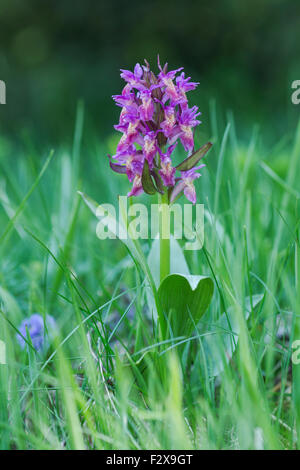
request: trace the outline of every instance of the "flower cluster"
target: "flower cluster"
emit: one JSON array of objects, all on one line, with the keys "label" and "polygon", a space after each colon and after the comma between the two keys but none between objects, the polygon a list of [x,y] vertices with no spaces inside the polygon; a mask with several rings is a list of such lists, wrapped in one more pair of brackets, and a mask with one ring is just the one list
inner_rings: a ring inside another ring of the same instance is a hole
[{"label": "flower cluster", "polygon": [[[25,347],[25,337],[27,340],[27,335],[29,334],[33,347],[38,351],[46,350],[49,346],[48,337],[53,338],[53,337],[57,331],[57,326],[55,321],[53,317],[49,315],[46,316],[46,320],[39,314],[36,313],[22,322],[19,328],[19,332],[22,334],[17,334],[17,340],[23,350]],[[46,325],[47,331],[50,335],[46,335],[45,326],[46,321]]]},{"label": "flower cluster", "polygon": [[[182,67],[168,72],[167,64],[162,68],[158,60],[159,72],[156,76],[150,69],[149,63],[145,60],[145,65],[136,64],[134,71],[121,70],[121,77],[125,80],[126,84],[121,94],[113,96],[114,102],[121,107],[120,120],[114,128],[122,133],[115,155],[110,160],[110,166],[116,172],[126,174],[133,186],[128,196],[136,196],[144,192],[151,194],[168,191],[171,202],[183,192],[191,202],[196,203],[196,194],[193,181],[201,175],[195,171],[205,165],[196,166],[197,162],[204,156],[211,144],[194,153],[194,128],[201,123],[198,119],[199,113],[197,106],[189,107],[186,93],[196,88],[198,83],[192,82],[190,77],[185,77]],[[189,156],[180,164],[174,167],[172,160],[172,155],[179,141]],[[180,171],[180,176],[176,177],[176,171]]]}]

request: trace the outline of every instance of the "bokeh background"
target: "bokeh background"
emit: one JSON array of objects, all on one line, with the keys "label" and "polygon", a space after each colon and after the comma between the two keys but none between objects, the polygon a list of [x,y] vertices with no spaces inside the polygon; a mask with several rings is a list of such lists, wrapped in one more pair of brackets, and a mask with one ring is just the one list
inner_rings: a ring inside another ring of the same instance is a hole
[{"label": "bokeh background", "polygon": [[89,1],[53,0],[0,0],[0,78],[7,84],[7,106],[0,106],[0,132],[17,138],[25,133],[34,134],[36,140],[54,146],[71,139],[78,99],[84,100],[88,125],[103,140],[110,135],[118,114],[110,95],[120,92],[121,84],[118,68],[129,68],[145,58],[155,65],[157,53],[173,67],[185,66],[188,75],[201,82],[199,90],[193,94],[193,104],[198,104],[203,112],[204,126],[209,118],[209,110],[214,102],[226,120],[227,111],[233,111],[240,133],[247,134],[252,123],[264,128],[264,138],[273,141],[286,132],[294,131],[300,108],[291,104],[291,82],[300,78],[300,2],[293,0],[253,0],[249,1],[231,0],[220,1],[210,0],[131,0]]}]

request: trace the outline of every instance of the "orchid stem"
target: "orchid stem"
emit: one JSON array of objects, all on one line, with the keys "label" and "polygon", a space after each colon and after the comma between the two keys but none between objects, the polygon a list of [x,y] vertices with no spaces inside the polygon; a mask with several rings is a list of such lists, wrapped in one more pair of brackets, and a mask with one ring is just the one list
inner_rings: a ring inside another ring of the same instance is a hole
[{"label": "orchid stem", "polygon": [[160,250],[160,284],[164,278],[170,274],[170,236],[168,224],[169,214],[168,215],[169,203],[168,194],[167,189],[164,194],[158,194],[159,210],[159,228]]}]

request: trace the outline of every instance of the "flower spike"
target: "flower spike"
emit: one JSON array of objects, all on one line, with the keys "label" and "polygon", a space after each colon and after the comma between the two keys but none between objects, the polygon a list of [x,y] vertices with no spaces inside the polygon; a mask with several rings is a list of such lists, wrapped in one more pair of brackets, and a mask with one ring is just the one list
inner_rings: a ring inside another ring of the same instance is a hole
[{"label": "flower spike", "polygon": [[[171,196],[171,202],[183,192],[192,203],[196,203],[196,193],[194,183],[201,175],[195,171],[204,165],[196,166],[201,158],[205,156],[212,144],[207,143],[194,153],[194,129],[201,123],[198,118],[200,114],[197,106],[189,107],[187,93],[195,89],[199,83],[191,81],[191,77],[186,77],[182,67],[169,71],[167,62],[162,68],[158,54],[157,61],[159,71],[158,74],[153,73],[147,60],[144,61],[145,65],[136,64],[133,71],[121,69],[121,76],[126,83],[120,95],[113,95],[114,102],[121,108],[119,123],[114,128],[123,134],[118,144],[116,153],[113,157],[109,157],[111,169],[117,173],[126,174],[133,186],[128,196],[137,196],[144,192],[149,194],[169,192]],[[173,152],[179,141],[188,155],[177,167],[173,163]],[[176,177],[176,171],[180,172],[180,176]]]}]

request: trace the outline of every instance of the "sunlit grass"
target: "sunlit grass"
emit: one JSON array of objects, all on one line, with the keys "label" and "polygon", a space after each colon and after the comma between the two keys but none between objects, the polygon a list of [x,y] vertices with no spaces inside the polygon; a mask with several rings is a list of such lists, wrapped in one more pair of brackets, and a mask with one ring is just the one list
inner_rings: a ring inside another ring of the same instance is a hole
[{"label": "sunlit grass", "polygon": [[[170,338],[162,349],[156,326],[147,308],[145,277],[137,269],[125,247],[117,240],[99,241],[96,236],[96,220],[82,202],[77,191],[82,190],[99,202],[117,203],[117,194],[127,194],[127,181],[110,173],[105,155],[110,150],[95,137],[87,138],[84,129],[82,142],[83,108],[79,105],[73,149],[57,149],[48,157],[25,147],[12,159],[6,154],[9,144],[0,147],[0,339],[6,343],[7,365],[0,365],[0,446],[4,449],[81,449],[193,449],[216,449],[295,448],[299,442],[299,411],[300,379],[296,365],[292,382],[291,344],[299,333],[299,259],[299,182],[300,128],[296,129],[293,141],[267,149],[262,145],[263,135],[256,130],[249,132],[249,143],[238,139],[232,117],[223,130],[214,114],[211,118],[214,128],[211,135],[201,136],[201,140],[211,139],[214,144],[201,179],[197,181],[198,201],[204,203],[207,213],[204,250],[186,253],[191,273],[211,276],[216,287],[211,305],[190,338]],[[23,319],[36,312],[56,317],[60,330],[59,336],[46,354],[37,353],[31,348],[21,351],[16,340],[16,330]],[[203,340],[221,316],[229,311],[239,330],[238,345],[231,360],[227,361],[222,342],[215,338],[216,355],[224,372],[212,378]],[[151,248],[147,240],[140,244],[146,256]],[[256,295],[261,295],[259,304],[253,305]],[[282,324],[286,327],[285,335],[279,335]]]}]

